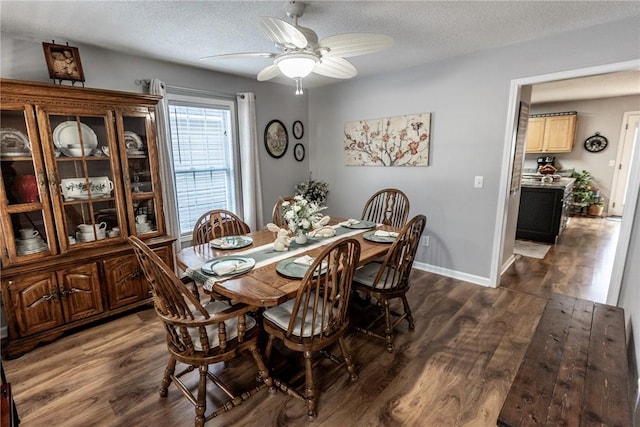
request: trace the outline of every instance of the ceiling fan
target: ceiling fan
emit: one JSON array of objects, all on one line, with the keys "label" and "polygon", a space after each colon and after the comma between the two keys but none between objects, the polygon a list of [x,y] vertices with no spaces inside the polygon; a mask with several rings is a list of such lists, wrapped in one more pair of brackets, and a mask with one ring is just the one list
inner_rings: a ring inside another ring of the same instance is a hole
[{"label": "ceiling fan", "polygon": [[393,44],[393,38],[387,35],[370,33],[349,33],[330,36],[320,40],[313,30],[298,25],[298,20],[303,14],[307,4],[300,2],[290,1],[285,10],[286,14],[294,21],[293,25],[280,19],[272,17],[261,17],[259,25],[264,34],[273,42],[280,53],[259,52],[232,53],[209,56],[202,59],[273,58],[275,62],[258,72],[257,81],[266,81],[282,75],[293,79],[296,83],[296,95],[302,94],[302,79],[312,73],[328,77],[342,79],[348,79],[357,75],[357,71],[354,65],[344,58],[372,53],[387,48]]}]

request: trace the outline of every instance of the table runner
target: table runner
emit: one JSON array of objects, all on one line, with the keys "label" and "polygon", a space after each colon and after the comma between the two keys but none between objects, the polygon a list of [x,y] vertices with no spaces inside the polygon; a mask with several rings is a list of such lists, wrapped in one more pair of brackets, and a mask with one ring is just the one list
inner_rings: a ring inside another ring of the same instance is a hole
[{"label": "table runner", "polygon": [[[308,243],[300,245],[292,237],[289,250],[281,252],[273,250],[273,242],[253,248],[238,252],[234,252],[232,256],[246,256],[255,259],[256,263],[253,269],[240,274],[244,274],[255,269],[274,263],[331,243],[342,238],[362,233],[371,229],[353,229],[343,227],[339,224],[332,226],[336,231],[336,235],[328,238],[308,238]],[[220,277],[205,273],[201,269],[202,265],[211,260],[207,260],[199,266],[194,268],[188,268],[186,272],[187,276],[191,278],[198,284],[203,284],[203,288],[208,291],[212,290],[214,284],[237,277],[239,274]]]}]

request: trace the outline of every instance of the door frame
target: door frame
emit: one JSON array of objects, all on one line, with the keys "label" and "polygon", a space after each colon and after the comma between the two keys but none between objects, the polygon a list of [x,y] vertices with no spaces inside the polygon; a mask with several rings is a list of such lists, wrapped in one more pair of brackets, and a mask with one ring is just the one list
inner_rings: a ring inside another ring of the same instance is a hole
[{"label": "door frame", "polygon": [[[502,167],[498,197],[496,221],[493,245],[492,262],[488,286],[495,287],[499,286],[504,248],[504,240],[507,226],[511,177],[515,150],[515,134],[521,90],[523,86],[573,78],[631,70],[640,68],[640,59],[589,67],[516,79],[511,80],[503,152]],[[632,226],[635,221],[635,210],[626,207],[623,216],[607,299],[608,304],[616,305],[619,295],[623,271],[630,240]],[[639,162],[640,150],[637,150],[630,166],[630,177],[627,194],[631,206],[631,199],[637,200],[637,195],[629,194],[631,188],[637,188],[640,183],[640,166]]]},{"label": "door frame", "polygon": [[[640,120],[640,111],[630,111],[623,114],[623,120],[620,133],[619,142],[616,158],[616,167],[615,167],[612,181],[609,205],[607,210],[609,214],[619,216],[616,214],[612,214],[613,209],[612,207],[613,203],[623,195],[622,193],[626,194],[627,187],[625,186],[623,192],[618,188],[621,180],[624,178],[628,187],[628,178],[631,172],[630,168],[634,149],[637,145],[637,141],[633,140],[627,141],[628,133],[631,129],[628,128],[630,122],[633,117],[638,117],[634,120]],[[627,164],[627,172],[626,176],[622,177],[620,171],[620,166],[626,162]]]}]

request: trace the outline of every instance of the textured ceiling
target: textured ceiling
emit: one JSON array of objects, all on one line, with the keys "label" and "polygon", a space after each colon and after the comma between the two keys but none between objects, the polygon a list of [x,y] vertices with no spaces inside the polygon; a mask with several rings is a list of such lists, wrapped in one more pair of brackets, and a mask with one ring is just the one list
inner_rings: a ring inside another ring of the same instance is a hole
[{"label": "textured ceiling", "polygon": [[[254,78],[260,70],[272,62],[268,59],[199,60],[204,56],[237,52],[277,52],[258,27],[259,16],[271,16],[289,20],[284,12],[287,1],[12,1],[0,0],[0,29],[8,34],[32,40],[88,44],[136,55],[184,64]],[[389,72],[454,56],[497,47],[640,15],[640,2],[636,1],[313,1],[307,2],[307,8],[299,24],[317,31],[319,38],[347,32],[377,32],[392,36],[396,41],[391,48],[378,53],[350,58],[362,76]],[[333,83],[334,79],[313,75],[305,79],[305,87],[316,87]],[[290,80],[281,79],[276,82],[291,84]]]}]

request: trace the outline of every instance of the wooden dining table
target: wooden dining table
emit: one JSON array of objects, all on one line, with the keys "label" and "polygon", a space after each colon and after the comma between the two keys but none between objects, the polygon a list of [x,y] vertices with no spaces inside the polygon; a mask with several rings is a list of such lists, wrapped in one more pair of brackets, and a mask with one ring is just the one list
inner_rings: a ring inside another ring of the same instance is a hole
[{"label": "wooden dining table", "polygon": [[[278,273],[276,269],[278,262],[276,261],[230,278],[221,278],[213,283],[211,291],[222,296],[254,306],[261,307],[270,307],[275,306],[295,297],[302,280],[286,277]],[[222,250],[213,248],[209,244],[199,245],[184,248],[177,255],[177,265],[184,271],[197,270],[207,261],[226,255],[242,254],[253,248],[272,243],[276,240],[276,233],[266,230],[260,230],[246,235],[253,239],[253,245],[239,249]],[[380,243],[367,240],[363,237],[364,233],[373,229],[352,230],[357,233],[350,236],[360,243],[361,249],[358,267],[384,256],[391,247],[391,243]],[[327,244],[334,242],[335,238],[329,239],[310,239],[310,247],[314,242],[321,244],[312,249],[292,253],[291,256],[299,257],[304,255],[315,256],[319,254]],[[387,226],[380,225],[375,229],[396,232],[400,230]],[[345,220],[338,218],[333,218],[329,224],[335,225]],[[288,252],[283,252],[283,257]]]}]

